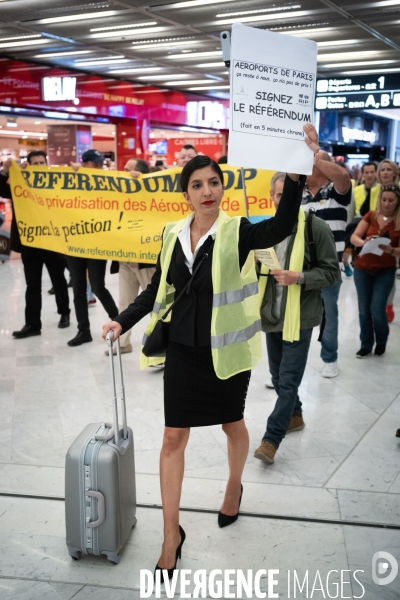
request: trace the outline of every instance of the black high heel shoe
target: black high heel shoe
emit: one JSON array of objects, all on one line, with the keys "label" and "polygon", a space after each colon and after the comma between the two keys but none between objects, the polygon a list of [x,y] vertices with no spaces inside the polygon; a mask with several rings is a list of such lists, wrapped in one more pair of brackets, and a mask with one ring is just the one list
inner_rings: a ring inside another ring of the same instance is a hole
[{"label": "black high heel shoe", "polygon": [[241,492],[239,500],[239,505],[238,512],[234,515],[232,516],[223,514],[220,510],[219,512],[218,517],[218,524],[220,528],[226,527],[227,526],[233,523],[238,519],[241,502],[243,491],[243,485],[241,485]]},{"label": "black high heel shoe", "polygon": [[[186,535],[182,527],[179,524],[179,529],[181,536],[181,541],[179,545],[176,550],[176,558],[174,567],[170,569],[164,569],[157,564],[155,568],[154,575],[154,581],[156,578],[156,572],[159,571],[167,570],[168,572],[168,579],[171,580],[173,576],[174,571],[176,570],[176,566],[178,558],[181,559],[181,553],[182,547],[186,537]],[[162,578],[163,578],[163,574],[161,572],[161,583],[163,583]]]}]

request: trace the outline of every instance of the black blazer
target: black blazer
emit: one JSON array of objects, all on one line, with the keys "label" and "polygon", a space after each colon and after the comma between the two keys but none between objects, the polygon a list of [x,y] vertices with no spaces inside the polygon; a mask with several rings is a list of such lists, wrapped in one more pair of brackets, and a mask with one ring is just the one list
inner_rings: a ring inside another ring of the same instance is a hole
[{"label": "black blazer", "polygon": [[[189,293],[185,294],[172,311],[170,334],[170,341],[190,346],[210,346],[210,338],[213,290],[211,273],[213,241],[210,235],[198,251],[193,267],[193,270],[204,253],[210,253],[193,279]],[[239,264],[242,269],[250,251],[274,246],[290,235],[297,219],[306,177],[302,177],[296,182],[286,176],[282,197],[275,217],[252,224],[245,218],[241,219],[239,234]],[[114,320],[121,324],[124,333],[152,311],[159,285],[161,275],[160,256],[150,285],[136,299],[133,303]],[[190,272],[185,263],[185,256],[178,238],[173,251],[167,279],[168,283],[173,283],[177,294],[181,291],[191,276]]]}]

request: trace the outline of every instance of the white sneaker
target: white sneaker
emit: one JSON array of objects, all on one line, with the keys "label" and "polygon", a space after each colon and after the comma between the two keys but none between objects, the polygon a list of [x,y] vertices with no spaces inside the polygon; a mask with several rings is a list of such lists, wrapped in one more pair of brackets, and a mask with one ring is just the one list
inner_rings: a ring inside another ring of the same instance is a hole
[{"label": "white sneaker", "polygon": [[272,382],[271,378],[270,378],[265,381],[265,387],[269,389],[274,389],[274,384],[273,386]]},{"label": "white sneaker", "polygon": [[338,376],[339,371],[338,370],[338,361],[334,361],[336,362],[328,363],[323,363],[325,364],[324,368],[322,372],[322,376],[328,378],[333,378],[337,376]]}]

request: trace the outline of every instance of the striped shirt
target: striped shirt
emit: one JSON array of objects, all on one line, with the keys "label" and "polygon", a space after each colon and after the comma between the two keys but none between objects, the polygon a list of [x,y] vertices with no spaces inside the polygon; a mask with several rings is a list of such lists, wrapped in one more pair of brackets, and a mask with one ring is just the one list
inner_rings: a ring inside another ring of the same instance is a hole
[{"label": "striped shirt", "polygon": [[351,204],[352,190],[351,185],[347,192],[343,194],[338,193],[335,189],[332,181],[322,186],[314,197],[306,185],[303,191],[302,205],[306,205],[308,210],[314,210],[317,216],[327,222],[333,233],[339,262],[342,268],[342,257],[345,246],[345,231],[347,223],[347,207]]}]

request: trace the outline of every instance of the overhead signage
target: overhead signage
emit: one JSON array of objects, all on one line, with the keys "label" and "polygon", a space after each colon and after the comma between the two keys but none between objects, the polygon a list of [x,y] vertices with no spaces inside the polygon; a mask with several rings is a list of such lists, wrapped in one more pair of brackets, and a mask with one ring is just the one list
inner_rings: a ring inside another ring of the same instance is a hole
[{"label": "overhead signage", "polygon": [[342,125],[342,134],[343,140],[346,144],[351,140],[368,142],[372,144],[377,141],[377,134],[375,131],[371,131],[363,130],[355,128],[349,128]]},{"label": "overhead signage", "polygon": [[42,92],[43,100],[52,102],[59,101],[68,101],[68,100],[79,103],[79,101],[76,97],[76,85],[77,77],[44,77],[42,80]]},{"label": "overhead signage", "polygon": [[234,24],[232,30],[231,55],[231,117],[228,158],[229,163],[240,166],[270,169],[288,172],[310,174],[312,170],[313,160],[313,152],[305,145],[303,126],[313,121],[317,58],[317,44],[313,41],[249,27],[239,24]]},{"label": "overhead signage", "polygon": [[228,126],[228,111],[224,105],[217,101],[206,101],[191,101],[187,102],[187,122],[190,126],[203,127],[218,129],[226,129]]},{"label": "overhead signage", "polygon": [[400,73],[397,74],[381,75],[364,75],[342,78],[321,79],[317,81],[317,85],[315,106],[316,110],[373,109],[400,108]]}]

